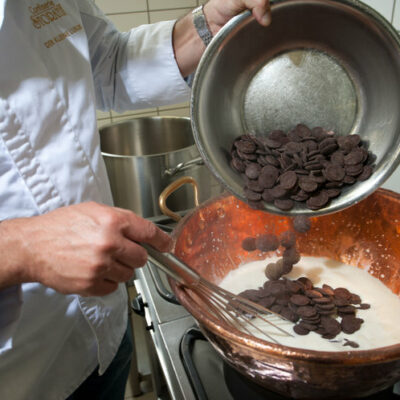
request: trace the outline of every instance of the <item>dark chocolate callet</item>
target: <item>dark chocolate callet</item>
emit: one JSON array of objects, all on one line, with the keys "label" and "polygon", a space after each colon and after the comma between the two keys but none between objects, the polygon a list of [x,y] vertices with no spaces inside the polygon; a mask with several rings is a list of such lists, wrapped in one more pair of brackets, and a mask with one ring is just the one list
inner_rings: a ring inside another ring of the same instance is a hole
[{"label": "dark chocolate callet", "polygon": [[246,237],[242,242],[242,248],[247,251],[252,251],[256,250],[256,239],[253,237]]},{"label": "dark chocolate callet", "polygon": [[300,215],[293,218],[293,226],[296,231],[300,233],[304,233],[308,232],[311,227],[311,219],[304,215]]}]

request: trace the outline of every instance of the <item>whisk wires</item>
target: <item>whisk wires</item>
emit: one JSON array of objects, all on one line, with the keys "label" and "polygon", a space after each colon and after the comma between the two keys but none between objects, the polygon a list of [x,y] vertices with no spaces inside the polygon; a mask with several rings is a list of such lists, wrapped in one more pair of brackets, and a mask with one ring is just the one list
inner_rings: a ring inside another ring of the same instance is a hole
[{"label": "whisk wires", "polygon": [[261,328],[255,323],[257,319],[261,320],[287,336],[293,336],[293,335],[273,322],[270,318],[275,315],[281,320],[286,318],[269,310],[240,296],[234,294],[202,278],[193,286],[182,285],[189,296],[199,304],[201,301],[202,309],[206,310],[218,320],[224,322],[229,328],[233,328],[253,336],[250,327],[278,345],[279,341],[273,336]]},{"label": "whisk wires", "polygon": [[274,312],[240,296],[232,293],[216,285],[205,279],[179,259],[174,255],[170,253],[161,253],[148,245],[142,244],[147,250],[149,259],[159,268],[180,283],[190,298],[198,304],[204,312],[213,317],[230,328],[252,335],[250,327],[259,332],[270,340],[279,344],[278,340],[272,335],[257,326],[254,322],[259,319],[276,329],[276,330],[289,336],[293,335],[270,320],[276,315],[281,320],[288,320],[284,317]]}]

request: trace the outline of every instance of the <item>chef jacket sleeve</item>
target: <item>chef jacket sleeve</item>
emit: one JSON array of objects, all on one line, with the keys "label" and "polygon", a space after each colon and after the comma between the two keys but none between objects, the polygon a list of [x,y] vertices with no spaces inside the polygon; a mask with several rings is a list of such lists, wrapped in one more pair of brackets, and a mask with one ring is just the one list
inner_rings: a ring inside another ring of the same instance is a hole
[{"label": "chef jacket sleeve", "polygon": [[91,1],[80,1],[80,6],[83,24],[88,40],[91,63],[94,79],[97,105],[99,109],[106,110],[113,109],[120,112],[131,109],[147,108],[183,102],[189,99],[190,89],[181,75],[175,59],[172,43],[172,31],[176,21],[169,21],[139,26],[128,32],[121,33],[115,27]]},{"label": "chef jacket sleeve", "polygon": [[21,285],[17,285],[6,289],[0,290],[0,354],[12,347],[12,338],[14,330],[16,329],[21,312],[22,306],[22,294]]}]

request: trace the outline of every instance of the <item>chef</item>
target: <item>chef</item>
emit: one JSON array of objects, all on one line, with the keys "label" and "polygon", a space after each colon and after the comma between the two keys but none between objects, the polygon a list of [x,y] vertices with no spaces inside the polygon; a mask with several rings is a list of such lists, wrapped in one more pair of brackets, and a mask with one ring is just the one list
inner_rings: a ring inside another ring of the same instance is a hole
[{"label": "chef", "polygon": [[105,167],[101,156],[96,121],[96,109],[121,111],[159,106],[187,101],[190,91],[185,78],[193,72],[207,44],[215,33],[232,17],[248,7],[261,25],[269,24],[269,0],[212,0],[181,19],[138,27],[121,34],[91,0],[0,0],[0,222],[0,398],[9,400],[30,399],[50,400],[77,399],[122,399],[129,368],[131,345],[127,332],[127,295],[123,284],[133,276],[134,269],[144,265],[148,253],[136,242],[146,242],[161,251],[168,251],[172,240],[154,225],[129,211],[113,207]]}]

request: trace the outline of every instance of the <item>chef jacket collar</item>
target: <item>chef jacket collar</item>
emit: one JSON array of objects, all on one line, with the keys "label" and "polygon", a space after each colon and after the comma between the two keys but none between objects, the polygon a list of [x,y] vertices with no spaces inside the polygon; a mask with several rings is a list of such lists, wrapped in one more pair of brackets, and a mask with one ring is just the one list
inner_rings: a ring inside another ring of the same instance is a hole
[{"label": "chef jacket collar", "polygon": [[1,29],[3,22],[5,9],[6,1],[8,0],[0,0],[0,29]]}]

